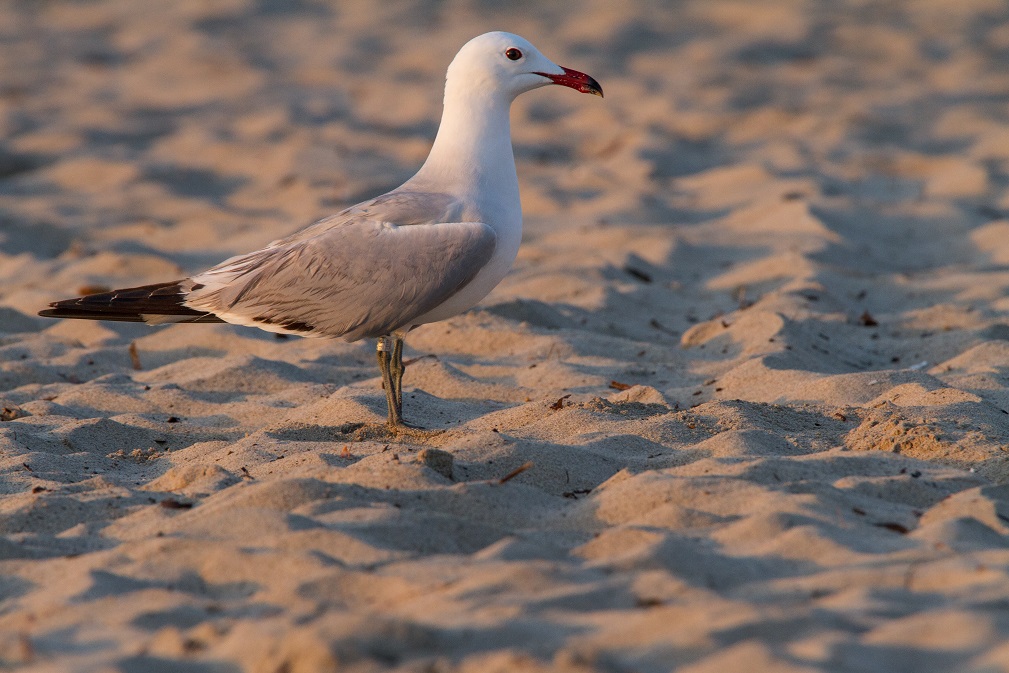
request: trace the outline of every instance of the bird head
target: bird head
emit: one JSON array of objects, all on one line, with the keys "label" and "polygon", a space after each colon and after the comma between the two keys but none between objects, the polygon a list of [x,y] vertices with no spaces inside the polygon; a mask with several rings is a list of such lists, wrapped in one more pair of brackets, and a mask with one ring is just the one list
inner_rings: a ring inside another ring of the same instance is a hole
[{"label": "bird head", "polygon": [[455,85],[485,91],[498,91],[512,99],[522,93],[544,86],[554,84],[568,87],[580,92],[603,96],[602,88],[596,80],[587,74],[555,64],[524,38],[507,32],[490,32],[474,38],[463,46],[448,69],[447,80],[449,86]]}]

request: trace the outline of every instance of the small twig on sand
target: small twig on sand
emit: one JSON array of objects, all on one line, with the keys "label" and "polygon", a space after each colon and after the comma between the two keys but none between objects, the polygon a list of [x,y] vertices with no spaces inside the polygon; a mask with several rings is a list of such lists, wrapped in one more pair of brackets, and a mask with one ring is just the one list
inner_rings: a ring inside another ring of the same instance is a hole
[{"label": "small twig on sand", "polygon": [[414,358],[408,359],[403,361],[404,368],[417,362],[425,359],[429,359],[438,360],[438,356],[435,354],[426,354]]},{"label": "small twig on sand", "polygon": [[141,361],[140,361],[135,341],[131,341],[128,351],[129,353],[133,369],[138,371],[143,369]]},{"label": "small twig on sand", "polygon": [[532,468],[535,464],[531,461],[528,461],[498,480],[497,484],[503,484]]}]

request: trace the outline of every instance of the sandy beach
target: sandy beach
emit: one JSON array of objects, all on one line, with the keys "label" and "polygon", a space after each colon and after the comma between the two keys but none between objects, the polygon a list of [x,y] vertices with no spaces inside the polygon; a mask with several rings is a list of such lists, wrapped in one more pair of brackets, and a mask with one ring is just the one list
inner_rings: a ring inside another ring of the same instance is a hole
[{"label": "sandy beach", "polygon": [[[93,673],[532,672],[617,673],[1009,671],[1009,6],[1001,2],[774,1],[525,3],[220,0],[54,0],[0,3],[0,670]],[[258,247],[403,182],[423,163],[438,127],[445,68],[463,42],[490,29],[518,32],[558,63],[592,74],[607,92],[603,100],[554,87],[520,96],[512,108],[513,141],[525,216],[524,242],[512,272],[475,310],[411,332],[406,348],[405,411],[410,420],[441,433],[389,435],[373,343],[290,338],[232,325],[147,325],[40,319],[47,303],[82,293],[177,279]]]}]

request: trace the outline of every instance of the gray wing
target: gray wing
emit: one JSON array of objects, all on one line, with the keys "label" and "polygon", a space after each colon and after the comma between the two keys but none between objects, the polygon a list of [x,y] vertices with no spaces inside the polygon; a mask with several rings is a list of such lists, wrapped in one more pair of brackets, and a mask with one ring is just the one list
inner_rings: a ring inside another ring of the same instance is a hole
[{"label": "gray wing", "polygon": [[464,215],[461,203],[446,195],[408,192],[392,193],[345,211],[256,252],[236,257],[192,278],[185,306],[214,314],[228,322],[314,336],[344,337],[348,341],[387,334],[410,325],[412,320],[434,309],[469,283],[493,255],[497,239],[492,229],[484,223],[451,221]]}]

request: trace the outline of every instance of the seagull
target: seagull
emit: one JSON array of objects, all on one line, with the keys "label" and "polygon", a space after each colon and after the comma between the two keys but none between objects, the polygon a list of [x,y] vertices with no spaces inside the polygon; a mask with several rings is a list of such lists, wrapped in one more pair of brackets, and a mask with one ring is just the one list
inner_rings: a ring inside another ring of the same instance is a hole
[{"label": "seagull", "polygon": [[442,120],[429,156],[417,173],[399,188],[325,218],[262,249],[230,259],[186,279],[117,290],[54,302],[38,314],[45,317],[140,322],[149,324],[222,322],[255,327],[272,332],[352,341],[377,337],[377,358],[387,402],[389,429],[409,427],[402,417],[403,344],[406,333],[420,325],[443,320],[472,308],[505,277],[518,253],[522,228],[521,202],[510,134],[509,105],[521,93],[554,84],[602,97],[602,89],[593,77],[555,64],[522,37],[504,32],[490,32],[474,38],[464,45],[447,69]]}]

